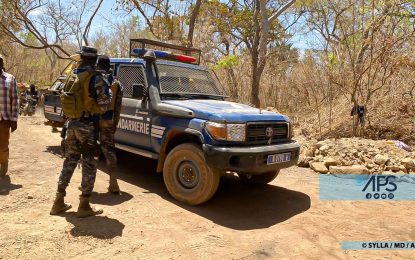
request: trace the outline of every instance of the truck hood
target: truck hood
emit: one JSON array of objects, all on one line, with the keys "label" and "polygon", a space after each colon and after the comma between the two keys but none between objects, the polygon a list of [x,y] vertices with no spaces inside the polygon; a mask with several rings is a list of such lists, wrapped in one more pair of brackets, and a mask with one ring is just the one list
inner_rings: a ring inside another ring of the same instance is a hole
[{"label": "truck hood", "polygon": [[283,115],[268,111],[264,110],[260,110],[247,105],[232,102],[215,100],[164,100],[163,103],[164,103],[188,109],[192,111],[197,118],[213,121],[239,122],[258,121],[288,121],[288,117]]}]

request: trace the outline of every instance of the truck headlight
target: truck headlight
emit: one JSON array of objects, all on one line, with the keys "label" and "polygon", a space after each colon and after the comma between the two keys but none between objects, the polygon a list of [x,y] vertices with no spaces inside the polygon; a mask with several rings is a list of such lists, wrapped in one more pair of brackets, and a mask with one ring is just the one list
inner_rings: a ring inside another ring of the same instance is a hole
[{"label": "truck headlight", "polygon": [[227,140],[230,141],[242,142],[245,141],[246,137],[246,125],[244,124],[227,124]]},{"label": "truck headlight", "polygon": [[223,140],[237,142],[242,142],[246,140],[246,125],[244,124],[225,124],[213,122],[206,122],[205,126],[207,130],[212,137],[217,140]]}]

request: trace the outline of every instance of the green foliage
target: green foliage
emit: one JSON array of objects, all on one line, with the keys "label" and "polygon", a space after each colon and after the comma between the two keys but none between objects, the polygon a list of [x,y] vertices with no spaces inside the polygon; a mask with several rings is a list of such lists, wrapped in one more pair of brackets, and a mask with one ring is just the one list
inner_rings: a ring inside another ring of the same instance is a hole
[{"label": "green foliage", "polygon": [[320,0],[297,0],[294,5],[294,7],[298,8],[303,7],[309,7],[316,4],[317,3],[322,1]]},{"label": "green foliage", "polygon": [[327,56],[328,62],[327,60],[327,64],[329,71],[333,71],[335,66],[337,65],[338,61],[338,59],[335,53],[334,52],[330,52]]},{"label": "green foliage", "polygon": [[215,71],[217,71],[220,69],[230,69],[235,67],[239,64],[239,60],[237,56],[233,55],[228,55],[230,56],[225,56],[221,59],[218,61],[216,65],[214,65],[212,69]]}]

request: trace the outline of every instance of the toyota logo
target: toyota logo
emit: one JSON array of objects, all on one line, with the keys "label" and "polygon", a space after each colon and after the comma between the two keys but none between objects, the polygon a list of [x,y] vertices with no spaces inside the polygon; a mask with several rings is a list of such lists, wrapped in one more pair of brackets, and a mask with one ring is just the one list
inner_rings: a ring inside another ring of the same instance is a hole
[{"label": "toyota logo", "polygon": [[267,127],[265,131],[266,137],[270,138],[271,137],[273,136],[273,128],[271,127]]}]

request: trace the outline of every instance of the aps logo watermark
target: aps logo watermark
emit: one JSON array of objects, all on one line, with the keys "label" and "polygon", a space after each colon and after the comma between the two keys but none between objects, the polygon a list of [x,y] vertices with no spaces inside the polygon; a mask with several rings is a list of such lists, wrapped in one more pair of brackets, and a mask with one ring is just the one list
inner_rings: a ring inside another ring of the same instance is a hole
[{"label": "aps logo watermark", "polygon": [[398,188],[396,181],[397,177],[393,175],[387,175],[389,176],[381,175],[373,175],[368,178],[364,175],[358,175],[355,180],[357,186],[362,186],[362,191],[365,195],[366,199],[385,200],[389,199],[392,200],[395,196],[394,192],[396,192]]},{"label": "aps logo watermark", "polygon": [[338,174],[319,175],[320,184],[319,186],[320,200],[354,200],[375,201],[408,200],[415,200],[415,174],[352,174],[350,175]]}]

